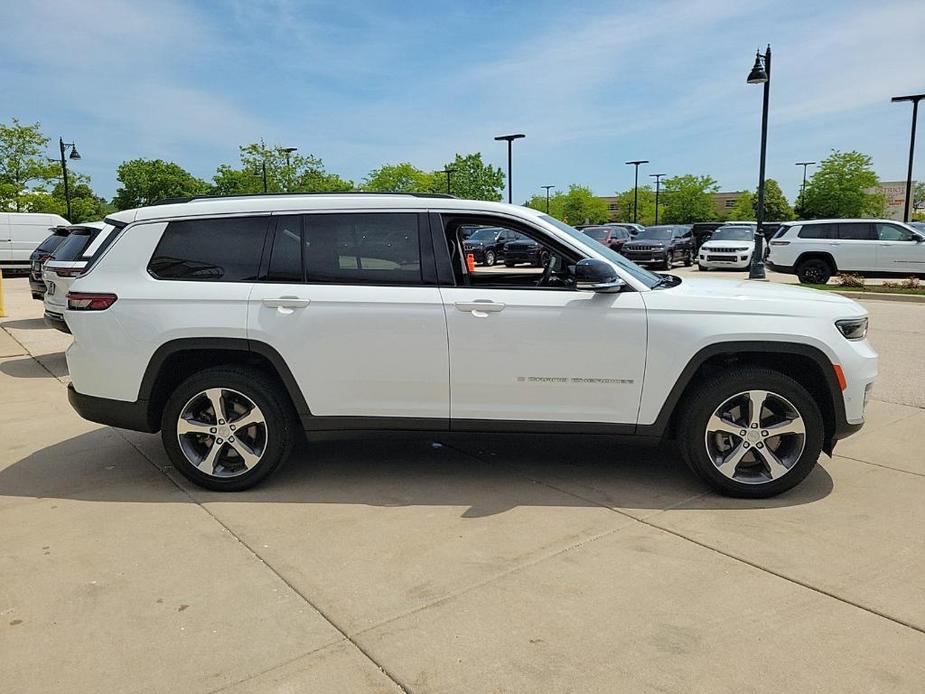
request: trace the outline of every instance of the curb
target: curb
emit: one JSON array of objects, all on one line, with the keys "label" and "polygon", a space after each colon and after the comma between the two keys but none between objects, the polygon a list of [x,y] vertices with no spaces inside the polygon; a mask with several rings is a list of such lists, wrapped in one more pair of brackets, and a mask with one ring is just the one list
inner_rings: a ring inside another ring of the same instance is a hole
[{"label": "curb", "polygon": [[902,302],[913,303],[925,303],[925,295],[910,295],[875,292],[842,291],[832,290],[826,290],[826,291],[857,300],[878,300]]}]

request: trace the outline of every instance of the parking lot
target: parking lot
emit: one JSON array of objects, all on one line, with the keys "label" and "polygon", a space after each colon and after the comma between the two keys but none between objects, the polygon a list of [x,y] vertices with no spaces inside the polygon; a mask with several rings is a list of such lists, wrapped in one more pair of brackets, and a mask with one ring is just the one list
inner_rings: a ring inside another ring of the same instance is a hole
[{"label": "parking lot", "polygon": [[[102,427],[80,419],[65,400],[67,335],[46,328],[24,278],[4,279],[7,317],[0,321],[0,620],[0,691],[305,692],[765,691],[918,692],[925,690],[925,473],[925,304],[865,300],[881,371],[863,430],[837,447],[794,491],[762,502],[713,495],[685,469],[671,449],[624,448],[602,438],[361,436],[306,445],[279,473],[254,491],[221,495],[192,486],[171,468],[158,437]],[[734,281],[746,273],[718,272],[707,275]],[[683,277],[697,270],[674,268]]]}]

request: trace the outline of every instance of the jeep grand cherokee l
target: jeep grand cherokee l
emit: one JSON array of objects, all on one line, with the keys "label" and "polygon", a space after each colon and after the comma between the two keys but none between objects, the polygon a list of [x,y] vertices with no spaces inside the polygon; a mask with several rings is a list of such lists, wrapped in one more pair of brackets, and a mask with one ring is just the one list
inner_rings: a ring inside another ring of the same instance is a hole
[{"label": "jeep grand cherokee l", "polygon": [[[79,414],[92,421],[160,434],[171,461],[190,481],[215,490],[248,489],[279,467],[301,434],[362,429],[458,432],[576,433],[650,442],[673,438],[686,462],[717,491],[748,497],[772,496],[794,486],[811,471],[820,454],[863,425],[865,402],[876,373],[877,356],[866,339],[867,313],[859,304],[837,295],[776,284],[681,278],[651,273],[571,227],[538,211],[505,204],[422,195],[321,194],[200,198],[114,213],[106,221],[117,228],[109,247],[89,263],[69,291],[66,320],[75,338],[66,355],[72,380],[68,397]],[[542,268],[482,269],[467,262],[460,230],[478,223],[528,236],[546,252]]]},{"label": "jeep grand cherokee l", "polygon": [[647,227],[636,236],[624,244],[621,252],[623,256],[637,263],[655,264],[661,269],[670,269],[675,262],[683,262],[685,266],[691,266],[694,258],[694,245],[690,226],[678,225],[661,225]]}]

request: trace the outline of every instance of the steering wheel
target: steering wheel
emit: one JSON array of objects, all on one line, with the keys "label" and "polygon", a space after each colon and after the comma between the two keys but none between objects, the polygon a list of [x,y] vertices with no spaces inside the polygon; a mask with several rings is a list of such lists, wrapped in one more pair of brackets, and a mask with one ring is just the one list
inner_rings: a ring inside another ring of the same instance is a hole
[{"label": "steering wheel", "polygon": [[541,260],[545,255],[544,269],[542,274],[535,284],[538,287],[546,286],[549,282],[552,273],[553,255],[544,249],[540,254]]}]

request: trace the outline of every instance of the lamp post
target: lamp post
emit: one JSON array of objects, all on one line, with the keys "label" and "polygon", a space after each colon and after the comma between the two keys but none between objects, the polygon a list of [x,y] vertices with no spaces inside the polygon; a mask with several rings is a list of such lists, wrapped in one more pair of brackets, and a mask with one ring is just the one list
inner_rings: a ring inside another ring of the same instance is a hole
[{"label": "lamp post", "polygon": [[267,175],[266,160],[264,159],[261,163],[261,167],[258,168],[255,163],[254,175],[262,175],[263,191],[264,194],[268,193],[268,184]]},{"label": "lamp post", "polygon": [[633,224],[637,223],[638,193],[638,169],[640,164],[649,163],[648,160],[637,160],[633,161],[624,162],[628,165],[635,165],[634,197],[633,218]]},{"label": "lamp post", "polygon": [[447,195],[451,194],[451,174],[456,172],[455,168],[447,166],[439,173],[445,173],[446,177]]},{"label": "lamp post", "polygon": [[75,143],[66,143],[59,136],[60,160],[62,169],[64,190],[68,221],[71,222],[72,213],[71,202],[69,192],[69,187],[68,174],[65,155],[67,147],[71,149],[68,158],[72,160],[80,160],[81,156],[77,150]]},{"label": "lamp post", "polygon": [[814,165],[817,163],[814,161],[807,161],[805,162],[796,162],[795,165],[799,166],[803,166],[803,176],[800,195],[799,202],[802,217],[802,208],[805,191],[807,168],[810,165]]},{"label": "lamp post", "polygon": [[754,65],[746,80],[748,84],[763,84],[763,99],[758,194],[758,201],[756,213],[757,228],[755,242],[755,247],[750,264],[749,279],[760,280],[766,280],[765,266],[763,261],[764,241],[763,225],[764,211],[765,177],[769,93],[771,69],[771,50],[768,44],[764,57],[757,51]]},{"label": "lamp post", "polygon": [[655,225],[658,225],[658,207],[659,203],[660,183],[660,178],[666,175],[665,173],[657,173],[655,174],[650,174],[650,177],[654,177],[656,180],[656,187],[655,210]]},{"label": "lamp post", "polygon": [[298,148],[294,147],[286,147],[281,150],[285,153],[286,163],[286,191],[291,193],[291,177],[292,179],[291,170],[290,157],[291,153],[297,151]]},{"label": "lamp post", "polygon": [[549,194],[550,189],[557,186],[551,185],[545,185],[540,187],[545,189],[546,195],[546,214],[549,214],[550,204],[550,192]]},{"label": "lamp post", "polygon": [[890,101],[895,102],[911,101],[913,105],[912,121],[907,175],[903,222],[909,223],[911,202],[913,198],[912,183],[913,160],[914,152],[916,129],[918,102],[925,98],[925,94],[912,95],[893,97]]},{"label": "lamp post", "polygon": [[508,202],[512,204],[512,142],[517,139],[525,138],[525,134],[520,133],[516,134],[497,136],[493,139],[497,141],[507,141],[508,169]]}]

